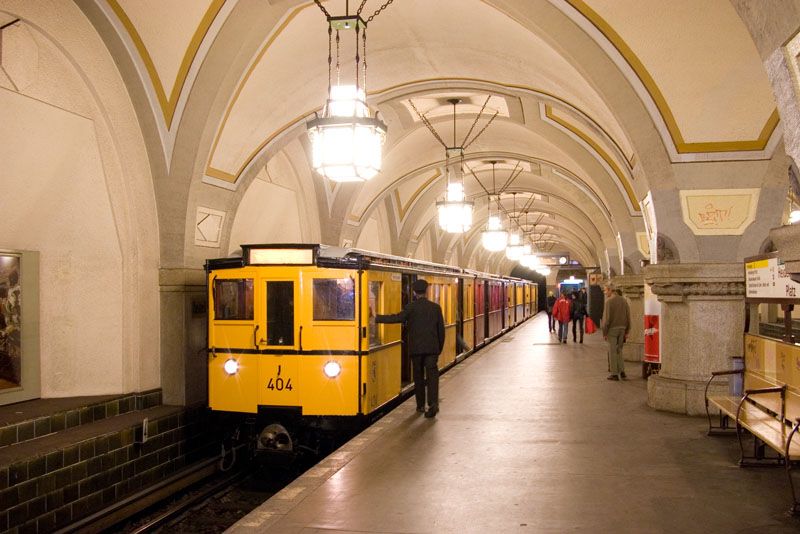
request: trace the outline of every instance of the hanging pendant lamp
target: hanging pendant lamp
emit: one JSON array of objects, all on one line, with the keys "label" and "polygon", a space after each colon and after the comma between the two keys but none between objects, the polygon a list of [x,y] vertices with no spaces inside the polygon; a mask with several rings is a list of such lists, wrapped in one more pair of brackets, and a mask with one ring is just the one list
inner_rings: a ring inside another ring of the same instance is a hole
[{"label": "hanging pendant lamp", "polygon": [[[497,161],[491,161],[492,169],[492,177],[493,183],[492,190],[495,195],[488,195],[487,203],[488,215],[488,221],[484,230],[481,234],[481,239],[483,247],[488,251],[493,252],[499,252],[506,248],[508,241],[508,233],[503,227],[501,220],[500,196],[496,194],[495,169]],[[496,202],[497,208],[496,212],[492,214],[492,206],[493,200]]]},{"label": "hanging pendant lamp", "polygon": [[[329,42],[328,65],[328,97],[321,116],[317,116],[307,124],[312,150],[312,166],[317,173],[335,182],[363,182],[373,178],[382,168],[382,147],[385,141],[387,125],[377,117],[377,113],[373,115],[366,103],[366,25],[391,2],[387,2],[366,21],[360,17],[364,2],[355,15],[349,15],[349,5],[345,16],[333,17],[318,0],[314,0],[327,19]],[[355,73],[353,83],[347,84],[340,83],[340,63],[339,59],[340,31],[355,31]],[[336,46],[336,84],[332,84],[332,45],[334,30]]]},{"label": "hanging pendant lamp", "polygon": [[466,200],[463,183],[464,148],[456,146],[456,106],[461,100],[454,98],[447,101],[453,106],[453,147],[446,147],[446,163],[447,187],[444,200],[436,201],[440,228],[444,231],[450,233],[463,233],[469,230],[472,226],[474,202]]}]

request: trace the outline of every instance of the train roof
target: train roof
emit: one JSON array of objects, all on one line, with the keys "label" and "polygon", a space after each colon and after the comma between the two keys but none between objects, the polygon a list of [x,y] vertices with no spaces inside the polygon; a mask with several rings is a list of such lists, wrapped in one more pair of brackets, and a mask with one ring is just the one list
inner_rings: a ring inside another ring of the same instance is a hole
[{"label": "train roof", "polygon": [[239,254],[225,258],[206,260],[206,270],[236,268],[251,265],[316,265],[322,267],[360,269],[386,269],[391,268],[413,272],[440,275],[470,276],[491,279],[526,282],[520,278],[505,276],[426,261],[413,259],[354,248],[346,248],[320,244],[294,243],[272,243],[268,244],[243,244]]}]

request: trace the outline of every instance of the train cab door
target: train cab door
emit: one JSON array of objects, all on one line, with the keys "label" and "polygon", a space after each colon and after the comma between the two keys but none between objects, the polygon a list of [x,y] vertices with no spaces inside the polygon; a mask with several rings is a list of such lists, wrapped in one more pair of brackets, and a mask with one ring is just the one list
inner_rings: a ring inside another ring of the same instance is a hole
[{"label": "train cab door", "polygon": [[464,280],[458,277],[456,289],[456,301],[455,305],[456,321],[456,338],[455,349],[456,357],[466,351],[464,336]]},{"label": "train cab door", "polygon": [[297,269],[282,269],[269,277],[263,276],[258,280],[259,286],[254,340],[257,348],[262,353],[259,359],[259,404],[273,406],[295,406],[299,404],[298,358],[286,358],[285,354],[294,354],[302,345],[302,332],[298,325],[299,277]]}]

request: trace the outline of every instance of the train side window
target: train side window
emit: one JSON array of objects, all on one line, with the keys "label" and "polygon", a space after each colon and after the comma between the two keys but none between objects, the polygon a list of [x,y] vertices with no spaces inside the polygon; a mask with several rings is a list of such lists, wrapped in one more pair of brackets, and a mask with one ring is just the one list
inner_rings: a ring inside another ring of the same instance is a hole
[{"label": "train side window", "polygon": [[380,300],[382,288],[382,282],[378,281],[370,281],[369,286],[368,304],[369,310],[368,314],[369,320],[369,343],[370,347],[381,345],[382,341],[381,336],[380,327],[375,321],[375,315],[380,314]]},{"label": "train side window", "polygon": [[267,321],[267,345],[289,346],[294,345],[294,283],[289,281],[271,281],[266,283],[267,291],[267,305],[266,309]]},{"label": "train side window", "polygon": [[355,287],[354,280],[350,277],[337,279],[313,279],[313,321],[353,321],[355,317]]},{"label": "train side window", "polygon": [[218,279],[214,281],[214,320],[253,320],[254,316],[254,312],[253,279]]}]

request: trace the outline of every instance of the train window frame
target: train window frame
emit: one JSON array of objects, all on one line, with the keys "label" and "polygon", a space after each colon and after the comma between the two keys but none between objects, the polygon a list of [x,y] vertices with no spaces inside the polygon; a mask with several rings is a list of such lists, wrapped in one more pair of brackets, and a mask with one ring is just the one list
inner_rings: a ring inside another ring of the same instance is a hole
[{"label": "train window frame", "polygon": [[[384,338],[382,325],[375,322],[375,316],[383,313],[383,294],[384,284],[382,280],[370,280],[367,287],[368,327],[368,343],[370,348],[381,346]],[[374,309],[372,304],[373,296],[373,289],[376,285],[378,289],[375,295],[375,304]]]},{"label": "train window frame", "polygon": [[[238,276],[236,277],[220,277],[216,278],[212,281],[213,319],[216,322],[224,322],[225,324],[246,323],[251,323],[255,321],[255,277],[251,276]],[[249,299],[249,317],[227,317],[221,318],[218,313],[218,307],[221,300],[217,288],[219,284],[241,283],[245,281],[245,286],[249,281],[249,297],[248,296],[248,289],[245,289],[244,298],[245,311],[247,311],[247,299]]]},{"label": "train window frame", "polygon": [[[356,302],[357,296],[355,280],[353,276],[340,277],[322,276],[316,276],[312,278],[311,313],[311,317],[314,324],[330,324],[334,325],[351,324],[356,321]],[[318,316],[318,297],[321,293],[318,287],[318,283],[328,283],[333,282],[338,283],[342,281],[349,281],[352,286],[351,290],[353,297],[351,300],[351,316],[347,318],[332,318],[328,316]]]}]

